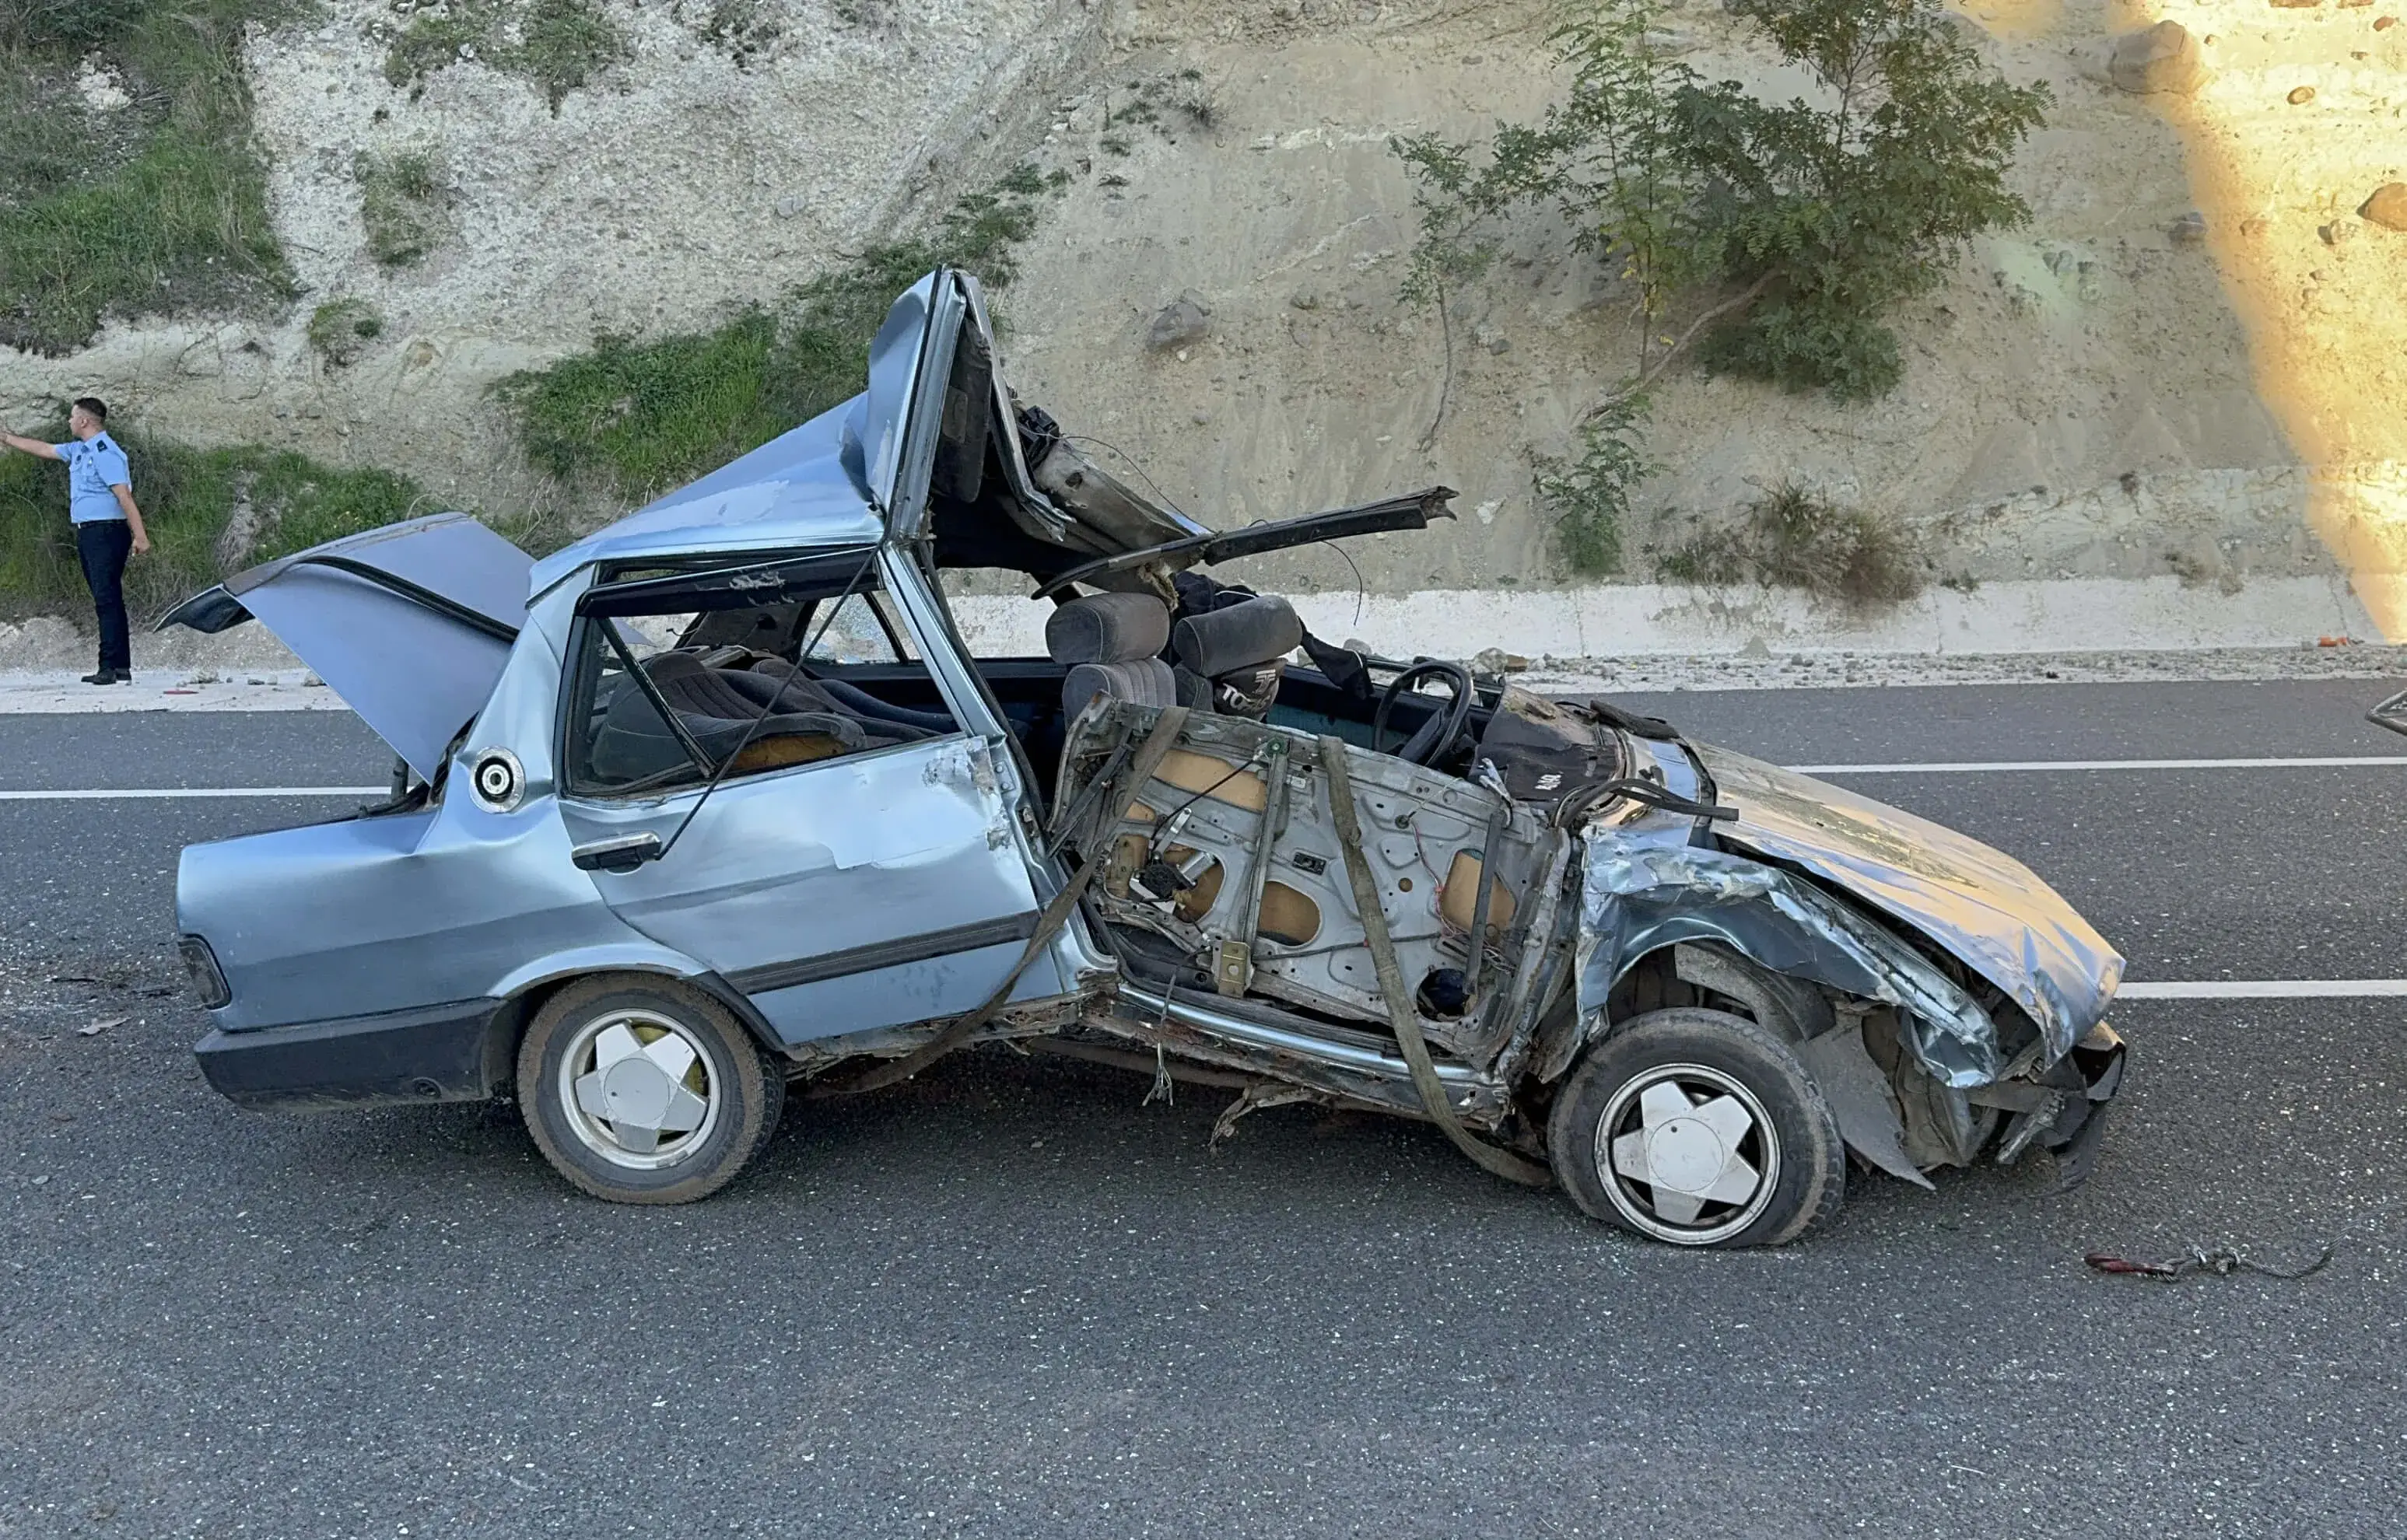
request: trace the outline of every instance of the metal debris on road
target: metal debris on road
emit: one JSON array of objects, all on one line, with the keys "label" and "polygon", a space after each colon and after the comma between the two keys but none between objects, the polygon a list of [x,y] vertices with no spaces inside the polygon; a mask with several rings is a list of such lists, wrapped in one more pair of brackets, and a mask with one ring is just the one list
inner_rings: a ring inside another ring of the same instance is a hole
[{"label": "metal debris on road", "polygon": [[132,1018],[121,1016],[114,1018],[96,1020],[76,1029],[77,1035],[89,1037],[95,1036],[106,1030],[126,1024]]},{"label": "metal debris on road", "polygon": [[2193,1246],[2188,1255],[2166,1262],[2137,1261],[2103,1252],[2088,1252],[2084,1259],[2087,1265],[2101,1273],[2139,1276],[2172,1281],[2194,1273],[2211,1272],[2223,1277],[2245,1270],[2286,1280],[2300,1279],[2320,1271],[2333,1260],[2334,1249],[2326,1245],[2313,1262],[2298,1269],[2285,1269],[2257,1262],[2234,1248],[2209,1250]]}]

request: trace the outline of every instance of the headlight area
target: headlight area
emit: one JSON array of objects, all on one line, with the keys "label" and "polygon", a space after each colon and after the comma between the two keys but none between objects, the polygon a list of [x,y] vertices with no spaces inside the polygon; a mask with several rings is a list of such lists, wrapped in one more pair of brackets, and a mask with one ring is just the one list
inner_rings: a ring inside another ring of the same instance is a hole
[{"label": "headlight area", "polygon": [[208,943],[200,935],[185,934],[178,937],[178,953],[189,979],[203,1006],[212,1010],[223,1008],[231,1002],[231,990]]}]

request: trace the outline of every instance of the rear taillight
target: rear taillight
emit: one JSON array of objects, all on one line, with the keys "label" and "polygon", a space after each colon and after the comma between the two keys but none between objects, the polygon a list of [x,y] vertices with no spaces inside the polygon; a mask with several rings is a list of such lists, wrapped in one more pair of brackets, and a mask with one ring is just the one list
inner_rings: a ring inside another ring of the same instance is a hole
[{"label": "rear taillight", "polygon": [[212,951],[205,940],[195,935],[186,935],[179,938],[178,948],[180,956],[189,977],[204,1006],[215,1010],[230,1003],[231,992]]}]

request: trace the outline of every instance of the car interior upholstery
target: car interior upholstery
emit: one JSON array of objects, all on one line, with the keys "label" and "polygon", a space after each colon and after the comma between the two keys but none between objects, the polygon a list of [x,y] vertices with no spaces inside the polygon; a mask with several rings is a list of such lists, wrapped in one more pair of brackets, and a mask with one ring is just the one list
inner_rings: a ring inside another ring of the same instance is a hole
[{"label": "car interior upholstery", "polygon": [[1145,593],[1111,592],[1077,598],[1057,606],[1046,621],[1045,635],[1049,658],[1065,667],[1061,698],[1064,719],[1073,717],[1098,695],[1156,708],[1177,703],[1173,668],[1160,657],[1171,639],[1170,609],[1158,598]]},{"label": "car interior upholstery", "polygon": [[[1105,591],[1056,600],[1045,621],[1046,657],[972,658],[1029,761],[1050,771],[1070,722],[1098,696],[1157,708],[1175,704],[1338,736],[1369,747],[1374,700],[1359,656],[1311,638],[1289,600],[1180,572],[1175,608],[1151,592]],[[687,737],[712,760],[744,743],[733,775],[876,750],[959,730],[925,664],[915,659],[799,657],[809,643],[820,600],[788,601],[700,615],[672,647],[642,661],[646,674]],[[629,790],[670,784],[691,757],[643,690],[622,677],[595,699],[586,759],[595,790]],[[1449,702],[1408,691],[1392,704],[1390,737],[1417,728]],[[1290,666],[1298,651],[1309,651],[1317,667]],[[1474,738],[1489,714],[1483,706],[1474,718]]]},{"label": "car interior upholstery", "polygon": [[[1179,703],[1228,714],[1265,719],[1279,692],[1288,656],[1302,644],[1304,630],[1289,601],[1275,596],[1246,596],[1185,615],[1176,622],[1172,636]],[[1236,590],[1221,590],[1221,599],[1235,594]]]}]

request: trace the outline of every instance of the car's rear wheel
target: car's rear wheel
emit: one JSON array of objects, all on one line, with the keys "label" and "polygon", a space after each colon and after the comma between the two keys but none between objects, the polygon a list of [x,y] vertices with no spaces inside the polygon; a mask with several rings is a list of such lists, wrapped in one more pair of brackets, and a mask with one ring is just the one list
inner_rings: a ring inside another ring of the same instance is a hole
[{"label": "car's rear wheel", "polygon": [[531,1136],[557,1170],[589,1194],[625,1203],[677,1204],[706,1196],[731,1180],[774,1132],[783,1107],[785,1080],[741,1024],[718,1001],[669,981],[619,975],[578,982],[555,994],[536,1013],[520,1045],[517,1067],[518,1096]]},{"label": "car's rear wheel", "polygon": [[1844,1146],[1825,1099],[1796,1054],[1774,1035],[1742,1016],[1705,1009],[1673,1009],[1640,1016],[1616,1031],[1588,1055],[1565,1083],[1549,1122],[1549,1148],[1555,1177],[1586,1213],[1674,1245],[1726,1248],[1778,1245],[1795,1238],[1837,1212],[1844,1198]]}]

